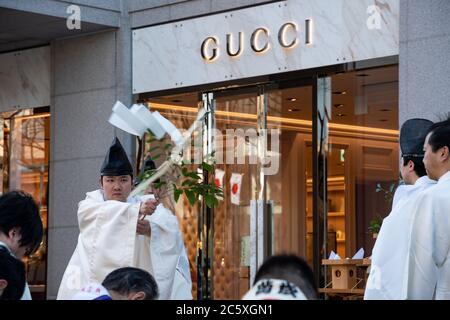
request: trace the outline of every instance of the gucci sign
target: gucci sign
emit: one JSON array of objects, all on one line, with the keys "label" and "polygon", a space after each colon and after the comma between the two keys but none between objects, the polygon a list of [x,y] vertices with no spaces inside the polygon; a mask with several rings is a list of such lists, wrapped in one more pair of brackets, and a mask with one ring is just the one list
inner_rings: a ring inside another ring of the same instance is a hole
[{"label": "gucci sign", "polygon": [[[286,22],[278,30],[277,35],[278,35],[276,43],[284,49],[291,49],[297,46],[299,42],[298,36],[299,30],[297,23],[293,22]],[[271,42],[270,39],[271,35],[270,30],[264,27],[257,27],[251,34],[249,38],[250,49],[257,54],[263,54],[269,50]],[[203,40],[200,50],[202,59],[207,62],[213,62],[219,58],[222,49],[217,36],[209,36]],[[229,57],[236,58],[243,54],[245,48],[244,44],[246,41],[244,32],[238,32],[237,34],[229,33],[226,34],[226,53]],[[305,20],[305,45],[311,45],[313,37],[313,26],[311,18],[310,19]]]}]

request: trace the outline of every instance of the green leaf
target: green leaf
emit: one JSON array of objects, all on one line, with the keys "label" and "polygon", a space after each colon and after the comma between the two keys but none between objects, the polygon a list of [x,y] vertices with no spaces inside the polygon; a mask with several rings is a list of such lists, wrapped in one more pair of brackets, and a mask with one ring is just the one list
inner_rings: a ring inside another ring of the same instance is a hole
[{"label": "green leaf", "polygon": [[153,161],[154,160],[158,159],[161,155],[162,154],[158,154],[152,157]]},{"label": "green leaf", "polygon": [[166,182],[164,181],[160,181],[157,183],[155,183],[155,187],[156,189],[160,189],[162,186],[166,184]]},{"label": "green leaf", "polygon": [[178,202],[179,198],[183,192],[183,190],[179,189],[175,189],[174,192],[174,198],[175,202]]},{"label": "green leaf", "polygon": [[207,171],[211,173],[213,172],[213,166],[210,165],[204,162],[202,162],[202,168]]},{"label": "green leaf", "polygon": [[189,190],[185,190],[184,192],[186,195],[188,199],[191,206],[193,206],[195,204],[196,200],[195,193],[193,191]]},{"label": "green leaf", "polygon": [[206,194],[205,197],[205,201],[206,205],[210,208],[213,208],[215,203],[215,201],[213,201],[217,199],[213,198],[215,197],[209,194]]},{"label": "green leaf", "polygon": [[187,176],[193,179],[197,180],[201,179],[201,178],[197,172],[191,171],[193,172],[188,172]]},{"label": "green leaf", "polygon": [[184,168],[183,166],[182,171],[183,176],[188,176],[188,170],[185,166]]},{"label": "green leaf", "polygon": [[195,182],[191,180],[186,180],[182,182],[182,186],[193,186],[191,185],[195,184]]},{"label": "green leaf", "polygon": [[165,145],[164,148],[166,150],[172,147],[172,145],[173,144],[169,143]]},{"label": "green leaf", "polygon": [[155,150],[159,149],[161,147],[159,146],[155,146],[151,148],[147,151],[150,153]]}]

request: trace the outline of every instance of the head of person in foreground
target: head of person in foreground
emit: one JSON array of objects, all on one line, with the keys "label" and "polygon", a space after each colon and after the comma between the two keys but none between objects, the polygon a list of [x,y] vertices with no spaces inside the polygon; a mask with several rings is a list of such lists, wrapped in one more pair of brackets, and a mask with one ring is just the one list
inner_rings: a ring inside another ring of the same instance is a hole
[{"label": "head of person in foreground", "polygon": [[256,273],[253,287],[244,295],[243,300],[313,300],[318,299],[318,294],[314,279],[314,275],[311,269],[305,260],[295,255],[276,255],[268,258],[261,266]]},{"label": "head of person in foreground", "polygon": [[158,298],[159,294],[157,283],[152,275],[146,271],[138,268],[128,267],[117,269],[108,274],[102,283],[102,286],[106,288],[113,300],[155,300]]}]

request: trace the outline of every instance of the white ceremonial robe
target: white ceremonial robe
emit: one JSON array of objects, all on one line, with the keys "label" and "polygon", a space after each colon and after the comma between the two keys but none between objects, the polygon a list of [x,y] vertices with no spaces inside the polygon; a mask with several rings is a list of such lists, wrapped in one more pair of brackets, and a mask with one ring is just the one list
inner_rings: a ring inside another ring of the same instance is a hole
[{"label": "white ceremonial robe", "polygon": [[407,268],[406,272],[407,276],[406,282],[408,299],[450,299],[450,170],[440,178],[435,186],[429,189],[420,196],[415,202]]},{"label": "white ceremonial robe", "polygon": [[412,186],[410,185],[405,185],[403,184],[398,186],[394,194],[392,205],[392,209],[396,206],[401,199],[408,194],[408,187]]},{"label": "white ceremonial robe", "polygon": [[134,267],[144,269],[153,275],[158,285],[159,293],[159,299],[192,299],[191,289],[192,285],[190,275],[189,265],[183,241],[176,216],[161,204],[157,208],[153,214],[145,218],[150,222],[151,232],[151,237],[136,234],[136,227],[139,214],[140,202],[135,198],[129,198],[127,202],[123,202],[112,200],[105,201],[101,190],[86,193],[86,199],[80,202],[78,208],[78,220],[80,231],[76,248],[63,276],[58,293],[57,300],[70,300],[83,287],[89,283],[94,282],[101,283],[108,274],[114,270],[124,267]]},{"label": "white ceremonial robe", "polygon": [[401,194],[389,215],[384,219],[374,247],[372,253],[370,272],[366,286],[364,299],[369,300],[376,300],[393,299],[397,300],[406,298],[405,275],[405,271],[408,253],[408,248],[410,237],[410,231],[412,223],[412,215],[414,200],[420,196],[427,189],[436,184],[434,180],[429,179],[426,175],[417,180],[414,185],[406,185],[402,187]]}]

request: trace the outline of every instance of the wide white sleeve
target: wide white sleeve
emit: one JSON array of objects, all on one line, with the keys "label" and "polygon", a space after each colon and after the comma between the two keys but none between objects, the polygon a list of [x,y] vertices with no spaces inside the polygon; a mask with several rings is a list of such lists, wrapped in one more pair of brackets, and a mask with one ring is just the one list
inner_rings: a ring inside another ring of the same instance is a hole
[{"label": "wide white sleeve", "polygon": [[133,204],[111,200],[99,202],[86,200],[80,202],[78,213],[78,217],[80,232],[79,240],[80,252],[88,265],[91,278],[96,281],[101,282],[108,273],[118,268],[132,265],[134,256],[136,233],[136,228],[139,211],[139,203]]},{"label": "wide white sleeve", "polygon": [[426,192],[417,198],[413,212],[413,218],[406,273],[406,295],[407,299],[433,299],[439,275],[439,270],[446,261],[449,250],[449,230],[448,232],[449,221],[448,212],[442,209],[439,203],[432,193]]},{"label": "wide white sleeve", "polygon": [[[152,231],[150,241],[152,261],[154,275],[159,287],[160,295],[159,299],[163,300],[170,299],[175,299],[182,296],[188,300],[191,295],[190,273],[188,276],[186,272],[180,273],[183,263],[188,265],[184,246],[177,218],[167,209],[160,205],[153,215],[150,216],[149,219]],[[180,293],[180,285],[182,289],[183,294]]]}]

